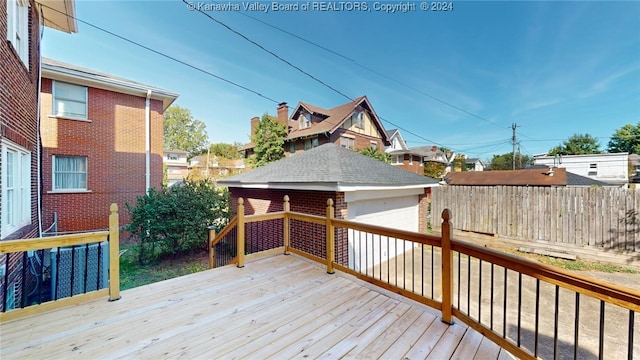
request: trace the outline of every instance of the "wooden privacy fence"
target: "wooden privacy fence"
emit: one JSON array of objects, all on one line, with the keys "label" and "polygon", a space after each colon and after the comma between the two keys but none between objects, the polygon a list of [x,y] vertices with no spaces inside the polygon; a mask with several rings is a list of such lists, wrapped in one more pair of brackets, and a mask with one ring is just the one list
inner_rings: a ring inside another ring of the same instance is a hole
[{"label": "wooden privacy fence", "polygon": [[[615,188],[527,187],[502,186],[445,186],[433,188],[431,210],[431,214],[439,214],[447,207],[456,215],[453,225],[454,229],[493,235],[527,241],[546,241],[561,244],[570,244],[594,247],[610,250],[640,252],[640,192],[634,189]],[[441,224],[432,216],[431,225],[438,231]]]}]

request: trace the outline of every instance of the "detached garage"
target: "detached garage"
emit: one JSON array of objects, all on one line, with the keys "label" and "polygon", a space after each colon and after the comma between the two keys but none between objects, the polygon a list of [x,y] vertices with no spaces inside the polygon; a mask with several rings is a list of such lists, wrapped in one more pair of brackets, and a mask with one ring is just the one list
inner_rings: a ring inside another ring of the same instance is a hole
[{"label": "detached garage", "polygon": [[[233,210],[237,209],[237,198],[242,197],[245,201],[245,215],[260,214],[282,210],[283,196],[288,194],[292,211],[324,216],[328,198],[334,199],[336,218],[405,230],[425,232],[427,223],[427,207],[430,200],[431,187],[439,186],[436,180],[407,171],[333,144],[326,144],[250,171],[219,181],[219,185],[228,187],[231,194],[231,205]],[[358,261],[353,257],[354,247],[352,236],[337,237],[336,252],[339,260]],[[320,248],[323,244],[308,244],[315,255],[322,255]],[[311,235],[307,232],[298,236],[305,241],[315,241]]]}]

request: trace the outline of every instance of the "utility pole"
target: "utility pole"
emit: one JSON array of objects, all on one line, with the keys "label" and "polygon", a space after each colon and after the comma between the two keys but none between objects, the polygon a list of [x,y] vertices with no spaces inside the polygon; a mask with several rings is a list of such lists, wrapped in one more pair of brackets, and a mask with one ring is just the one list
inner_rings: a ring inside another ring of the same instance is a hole
[{"label": "utility pole", "polygon": [[515,170],[516,166],[515,154],[516,152],[516,130],[517,126],[516,123],[512,123],[512,127],[511,125],[512,131],[512,169]]}]

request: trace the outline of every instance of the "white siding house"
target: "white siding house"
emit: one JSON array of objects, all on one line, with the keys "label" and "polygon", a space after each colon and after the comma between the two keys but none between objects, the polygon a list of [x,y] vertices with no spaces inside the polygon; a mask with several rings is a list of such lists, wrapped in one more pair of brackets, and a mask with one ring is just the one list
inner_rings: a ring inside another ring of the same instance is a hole
[{"label": "white siding house", "polygon": [[539,165],[552,166],[562,168],[566,168],[568,172],[587,177],[607,183],[623,185],[627,184],[629,176],[628,169],[628,160],[629,154],[625,152],[623,153],[609,153],[581,155],[534,156],[534,165]]}]

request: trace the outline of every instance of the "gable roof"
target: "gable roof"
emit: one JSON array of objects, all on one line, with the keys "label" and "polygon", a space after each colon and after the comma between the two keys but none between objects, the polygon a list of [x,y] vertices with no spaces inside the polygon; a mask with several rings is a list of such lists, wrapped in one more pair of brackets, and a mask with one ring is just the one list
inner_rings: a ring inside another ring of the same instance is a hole
[{"label": "gable roof", "polygon": [[361,107],[366,111],[380,133],[384,144],[389,146],[389,137],[380,120],[376,114],[366,96],[361,96],[350,102],[335,107],[330,109],[324,109],[317,106],[302,102],[297,105],[291,115],[290,120],[296,119],[303,109],[324,119],[307,128],[301,129],[294,127],[287,137],[288,140],[325,133],[333,134],[350,117],[357,108]]},{"label": "gable roof", "polygon": [[450,172],[445,175],[445,180],[449,185],[486,186],[497,186],[501,185],[512,186],[567,186],[567,176],[566,169],[562,168],[553,168],[553,176],[549,175],[549,168],[542,169],[501,170],[487,171]]},{"label": "gable roof", "polygon": [[46,58],[42,58],[42,77],[49,79],[63,81],[75,84],[93,87],[111,91],[143,97],[146,97],[150,90],[152,99],[161,100],[163,103],[163,110],[166,110],[176,99],[179,95],[169,91],[134,81],[89,69],[66,63]]},{"label": "gable roof", "polygon": [[252,170],[248,172],[219,181],[220,185],[231,187],[264,188],[297,189],[335,191],[416,188],[438,186],[436,180],[401,169],[331,143],[329,143]]}]

